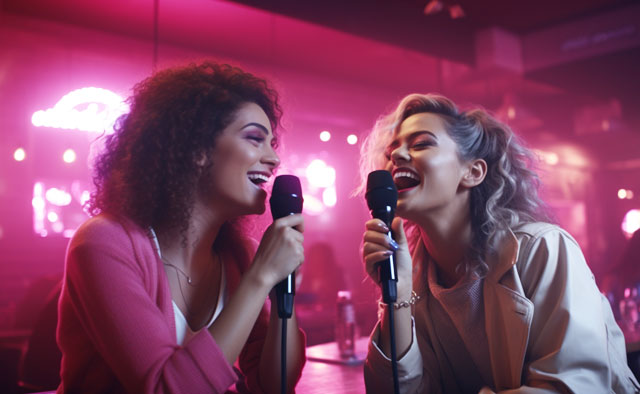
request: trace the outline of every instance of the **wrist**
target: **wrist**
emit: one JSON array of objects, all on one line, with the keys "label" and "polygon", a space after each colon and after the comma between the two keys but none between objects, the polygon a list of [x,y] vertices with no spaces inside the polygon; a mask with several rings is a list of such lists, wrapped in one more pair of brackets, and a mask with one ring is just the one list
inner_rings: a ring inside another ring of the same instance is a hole
[{"label": "wrist", "polygon": [[256,265],[252,265],[249,269],[244,276],[244,278],[252,287],[256,291],[265,293],[266,298],[271,290],[275,286],[275,282],[269,280],[270,276],[265,274],[258,269]]}]

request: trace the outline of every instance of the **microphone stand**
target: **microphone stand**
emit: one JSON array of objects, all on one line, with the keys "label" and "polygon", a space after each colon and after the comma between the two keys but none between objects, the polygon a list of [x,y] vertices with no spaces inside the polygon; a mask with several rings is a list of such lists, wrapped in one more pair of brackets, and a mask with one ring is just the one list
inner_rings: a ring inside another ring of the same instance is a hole
[{"label": "microphone stand", "polygon": [[295,292],[295,274],[293,273],[277,284],[276,288],[278,315],[280,318],[282,327],[281,336],[281,394],[287,394],[287,372],[286,368],[287,364],[286,358],[287,348],[287,320],[293,315],[293,295]]}]

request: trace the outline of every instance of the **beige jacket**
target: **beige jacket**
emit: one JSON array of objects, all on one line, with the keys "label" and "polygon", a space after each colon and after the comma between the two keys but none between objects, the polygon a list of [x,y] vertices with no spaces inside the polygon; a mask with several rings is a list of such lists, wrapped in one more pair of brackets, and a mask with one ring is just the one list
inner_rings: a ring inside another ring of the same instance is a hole
[{"label": "beige jacket", "polygon": [[[627,366],[624,338],[614,319],[609,303],[600,293],[576,241],[562,229],[546,223],[530,223],[519,227],[505,237],[496,260],[490,263],[491,270],[485,279],[483,291],[485,311],[485,325],[488,341],[491,368],[496,391],[507,393],[550,393],[563,392],[586,393],[640,393],[640,386]],[[406,354],[398,361],[401,393],[458,393],[459,389],[451,370],[441,366],[446,365],[444,352],[438,341],[431,341],[435,336],[426,301],[428,294],[416,304],[414,315],[414,340]],[[372,334],[365,369],[365,381],[368,393],[392,393],[391,364],[376,345],[379,332],[378,325]],[[414,261],[424,260],[424,248],[420,246],[413,256]],[[486,388],[481,392],[492,392]]]}]

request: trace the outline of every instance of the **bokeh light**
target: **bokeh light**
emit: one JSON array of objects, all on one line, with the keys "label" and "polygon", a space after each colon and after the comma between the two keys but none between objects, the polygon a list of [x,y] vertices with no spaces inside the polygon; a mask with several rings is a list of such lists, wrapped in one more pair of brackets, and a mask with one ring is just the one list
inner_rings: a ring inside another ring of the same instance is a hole
[{"label": "bokeh light", "polygon": [[634,232],[640,229],[640,209],[630,209],[625,215],[622,222],[621,227],[624,234],[626,238],[631,238]]},{"label": "bokeh light", "polygon": [[319,136],[321,141],[326,142],[330,140],[331,138],[331,134],[330,132],[325,130],[326,131],[322,131]]},{"label": "bokeh light", "polygon": [[326,188],[333,185],[335,182],[336,176],[336,172],[334,168],[326,164],[323,160],[319,159],[315,159],[307,166],[306,171],[306,176],[308,181],[312,186],[320,188]]},{"label": "bokeh light", "polygon": [[24,149],[20,147],[15,150],[13,156],[15,160],[20,162],[21,161],[25,160],[26,157],[26,153]]},{"label": "bokeh light", "polygon": [[68,163],[72,163],[76,161],[77,156],[74,150],[72,149],[67,149],[63,154],[63,158],[64,162]]},{"label": "bokeh light", "polygon": [[347,140],[348,144],[353,145],[357,143],[358,139],[358,137],[354,134],[350,134],[347,138]]}]

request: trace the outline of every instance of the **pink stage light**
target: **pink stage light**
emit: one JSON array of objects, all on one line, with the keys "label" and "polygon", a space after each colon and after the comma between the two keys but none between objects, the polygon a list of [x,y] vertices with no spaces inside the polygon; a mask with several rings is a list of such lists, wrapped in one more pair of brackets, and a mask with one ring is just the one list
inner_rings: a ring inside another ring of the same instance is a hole
[{"label": "pink stage light", "polygon": [[59,217],[57,213],[52,211],[50,211],[47,215],[47,220],[48,218],[49,222],[54,223],[59,221]]},{"label": "pink stage light", "polygon": [[331,134],[330,132],[325,130],[320,133],[319,137],[321,141],[326,142],[330,140],[331,138]]},{"label": "pink stage light", "polygon": [[324,205],[328,207],[332,207],[336,205],[337,201],[336,188],[333,186],[327,188],[323,191],[322,198]]},{"label": "pink stage light", "polygon": [[34,185],[32,202],[33,212],[33,224],[35,233],[43,237],[47,237],[47,232],[44,225],[45,211],[44,186],[42,182],[36,182]]},{"label": "pink stage light", "polygon": [[326,208],[322,201],[318,199],[318,198],[311,194],[305,193],[304,196],[304,213],[315,216],[320,214],[325,211]]},{"label": "pink stage light", "polygon": [[619,189],[617,193],[618,198],[621,199],[633,199],[634,195],[633,191],[632,190],[624,189]]},{"label": "pink stage light", "polygon": [[559,157],[557,153],[553,152],[545,151],[538,149],[533,149],[534,153],[538,156],[539,160],[540,160],[549,165],[555,165],[559,163]]},{"label": "pink stage light", "polygon": [[63,154],[63,161],[70,164],[71,163],[75,162],[77,156],[74,150],[72,149],[67,149]]},{"label": "pink stage light", "polygon": [[66,206],[70,204],[72,200],[72,196],[67,192],[63,190],[54,187],[47,190],[45,194],[47,201],[52,204],[56,206]]},{"label": "pink stage light", "polygon": [[640,209],[630,209],[625,215],[621,225],[622,230],[624,234],[627,239],[631,238],[634,232],[640,229]]},{"label": "pink stage light", "polygon": [[71,92],[62,97],[53,108],[36,111],[32,116],[32,124],[37,127],[46,127],[93,132],[105,132],[109,134],[113,132],[113,126],[118,117],[128,112],[129,108],[120,96],[110,90],[94,87],[85,87]]},{"label": "pink stage light", "polygon": [[348,144],[353,145],[357,143],[358,139],[358,137],[354,134],[350,134],[347,138],[347,140]]},{"label": "pink stage light", "polygon": [[26,157],[26,153],[24,149],[20,147],[15,150],[13,155],[14,159],[15,160],[19,162],[25,160]]},{"label": "pink stage light", "polygon": [[71,237],[79,225],[87,219],[87,214],[82,210],[90,195],[85,181],[75,180],[71,182],[67,180],[39,180],[34,184],[32,201],[33,211],[33,226],[34,232],[42,237],[57,236]]},{"label": "pink stage light", "polygon": [[307,166],[306,171],[306,176],[310,184],[311,185],[318,188],[326,188],[331,186],[335,184],[336,177],[336,173],[334,168],[326,164],[323,160],[319,159],[315,159]]}]

